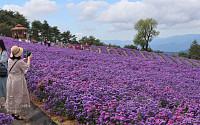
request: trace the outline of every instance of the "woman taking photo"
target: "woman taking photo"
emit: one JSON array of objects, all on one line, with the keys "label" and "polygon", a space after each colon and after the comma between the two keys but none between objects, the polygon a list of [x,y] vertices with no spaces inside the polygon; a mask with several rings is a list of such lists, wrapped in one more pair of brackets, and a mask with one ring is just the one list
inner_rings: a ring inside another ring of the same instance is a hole
[{"label": "woman taking photo", "polygon": [[[19,120],[23,120],[22,116],[20,114],[22,109],[25,108],[29,108],[30,106],[30,102],[29,95],[25,78],[25,75],[24,75],[27,71],[30,65],[30,61],[32,57],[32,55],[31,55],[27,58],[22,59],[24,60],[20,60],[23,52],[23,48],[17,46],[13,46],[11,49],[10,59],[8,61],[8,67],[9,73],[7,81],[7,97],[6,104],[5,108],[6,108],[8,113],[12,113],[12,115],[15,119]],[[23,62],[28,59],[27,63]]]},{"label": "woman taking photo", "polygon": [[[1,68],[5,68],[7,71],[7,58],[8,58],[6,49],[4,43],[4,42],[1,38],[0,41],[0,66]],[[4,98],[5,101],[6,99],[6,87],[8,72],[6,76],[2,75],[0,75],[0,98]],[[1,105],[4,106],[5,106],[5,104]]]}]

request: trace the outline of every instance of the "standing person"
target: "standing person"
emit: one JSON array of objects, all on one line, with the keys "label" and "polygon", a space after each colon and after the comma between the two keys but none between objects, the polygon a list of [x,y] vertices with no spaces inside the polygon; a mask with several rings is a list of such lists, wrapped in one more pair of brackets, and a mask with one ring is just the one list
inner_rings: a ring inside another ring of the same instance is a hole
[{"label": "standing person", "polygon": [[[22,116],[20,115],[22,108],[29,108],[30,106],[30,102],[29,95],[25,78],[24,74],[26,73],[30,65],[30,61],[32,57],[32,55],[31,55],[27,58],[22,59],[24,60],[20,60],[23,52],[23,48],[17,46],[13,46],[11,49],[10,59],[8,61],[8,65],[9,73],[7,81],[7,98],[5,107],[8,113],[12,113],[12,115],[15,119],[19,120],[23,120]],[[28,59],[27,63],[23,62]]]},{"label": "standing person", "polygon": [[49,40],[48,43],[48,47],[50,47],[51,42]]},{"label": "standing person", "polygon": [[15,35],[15,42],[17,42],[18,38],[17,40],[17,35]]},{"label": "standing person", "polygon": [[17,33],[16,39],[17,39],[18,41],[19,37]]},{"label": "standing person", "polygon": [[44,43],[45,47],[47,43],[47,39],[45,39]]},{"label": "standing person", "polygon": [[[7,70],[7,60],[8,56],[7,55],[7,51],[5,47],[4,42],[1,38],[0,41],[0,67],[6,68]],[[0,98],[3,97],[6,101],[6,87],[7,79],[8,75],[4,77],[2,76],[0,76]],[[4,106],[5,106],[5,104],[1,105]]]}]

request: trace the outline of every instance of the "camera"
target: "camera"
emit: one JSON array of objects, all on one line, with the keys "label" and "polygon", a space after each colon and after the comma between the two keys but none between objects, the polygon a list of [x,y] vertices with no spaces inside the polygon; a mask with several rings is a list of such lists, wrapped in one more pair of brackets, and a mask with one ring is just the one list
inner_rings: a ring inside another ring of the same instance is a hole
[{"label": "camera", "polygon": [[24,59],[25,58],[29,58],[27,57],[31,55],[31,51],[29,50],[27,50],[23,52]]}]

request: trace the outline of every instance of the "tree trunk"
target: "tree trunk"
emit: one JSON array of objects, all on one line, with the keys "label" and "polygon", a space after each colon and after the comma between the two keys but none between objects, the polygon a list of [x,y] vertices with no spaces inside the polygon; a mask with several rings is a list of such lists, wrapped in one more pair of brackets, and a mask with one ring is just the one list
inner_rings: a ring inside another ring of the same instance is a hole
[{"label": "tree trunk", "polygon": [[145,49],[147,52],[148,48],[148,41],[146,41],[146,47]]},{"label": "tree trunk", "polygon": [[151,25],[150,28],[149,32],[147,36],[146,44],[146,48],[145,48],[147,52],[148,48],[148,44],[150,40],[151,33],[153,29]]},{"label": "tree trunk", "polygon": [[146,47],[142,46],[142,50],[145,50],[145,48]]}]

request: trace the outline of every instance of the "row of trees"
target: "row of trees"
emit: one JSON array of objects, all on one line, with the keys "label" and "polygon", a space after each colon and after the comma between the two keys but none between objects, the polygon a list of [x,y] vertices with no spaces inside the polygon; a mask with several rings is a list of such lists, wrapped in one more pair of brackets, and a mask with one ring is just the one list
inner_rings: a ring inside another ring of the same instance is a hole
[{"label": "row of trees", "polygon": [[69,30],[61,33],[57,26],[55,26],[51,27],[45,19],[43,23],[42,23],[39,21],[34,21],[32,22],[32,26],[30,31],[30,35],[31,33],[33,39],[40,41],[46,38],[51,41],[55,41],[53,42],[59,41],[64,43],[77,44],[81,44],[86,45],[84,44],[90,45],[103,46],[107,46],[120,47],[120,46],[108,44],[108,45],[102,42],[98,39],[97,39],[93,36],[84,36],[79,40],[78,41],[76,35],[72,34]]},{"label": "row of trees", "polygon": [[87,37],[88,36],[84,36],[79,40],[78,41],[76,35],[73,34],[68,30],[61,33],[57,26],[55,26],[51,27],[45,19],[43,23],[42,23],[39,21],[34,21],[32,22],[32,26],[30,30],[30,34],[32,35],[32,38],[38,41],[40,41],[44,39],[45,38],[51,41],[55,41],[53,42],[59,41],[64,43],[77,44],[82,44],[95,45],[100,46],[104,45],[100,40],[95,38],[96,37],[91,36]]},{"label": "row of trees", "polygon": [[79,42],[77,41],[77,37],[70,32],[69,30],[67,31],[65,31],[61,33],[61,32],[58,28],[57,26],[50,26],[46,20],[45,19],[43,23],[39,21],[33,21],[31,25],[32,26],[30,30],[29,29],[29,34],[30,34],[32,39],[34,39],[38,41],[43,41],[41,40],[47,39],[54,42],[58,41],[62,41],[64,43],[78,44]]},{"label": "row of trees", "polygon": [[[44,40],[45,38],[51,41],[55,42],[57,41],[65,43],[78,44],[84,44],[101,46],[106,45],[99,40],[92,36],[86,37],[88,36],[84,36],[79,40],[78,41],[76,35],[72,34],[69,30],[62,32],[59,30],[57,26],[50,26],[46,20],[45,20],[42,22],[37,20],[30,23],[23,15],[18,12],[4,10],[0,9],[0,34],[4,35],[8,37],[12,37],[10,36],[12,35],[10,30],[18,24],[20,24],[27,28],[28,28],[28,32],[29,36],[28,37],[35,40],[40,41]],[[30,25],[31,23],[31,27]],[[109,46],[108,44],[107,46]]]},{"label": "row of trees", "polygon": [[[33,39],[40,40],[46,38],[51,41],[62,41],[63,43],[80,44],[84,44],[100,46],[108,46],[121,47],[116,45],[110,45],[112,44],[107,45],[102,42],[98,39],[97,39],[92,36],[86,37],[88,36],[84,36],[79,40],[77,42],[77,37],[70,32],[69,30],[65,32],[61,33],[58,28],[57,26],[51,27],[46,20],[42,23],[39,21],[34,21],[32,22],[32,26],[30,32],[31,36],[32,34]],[[134,29],[138,32],[133,40],[135,45],[127,46],[124,48],[137,49],[139,44],[141,46],[141,50],[152,51],[154,51],[150,48],[148,48],[149,46],[149,41],[150,43],[153,39],[155,37],[159,35],[159,31],[156,31],[155,28],[157,27],[158,23],[157,21],[151,18],[147,18],[146,20],[141,19],[134,25]]]}]

